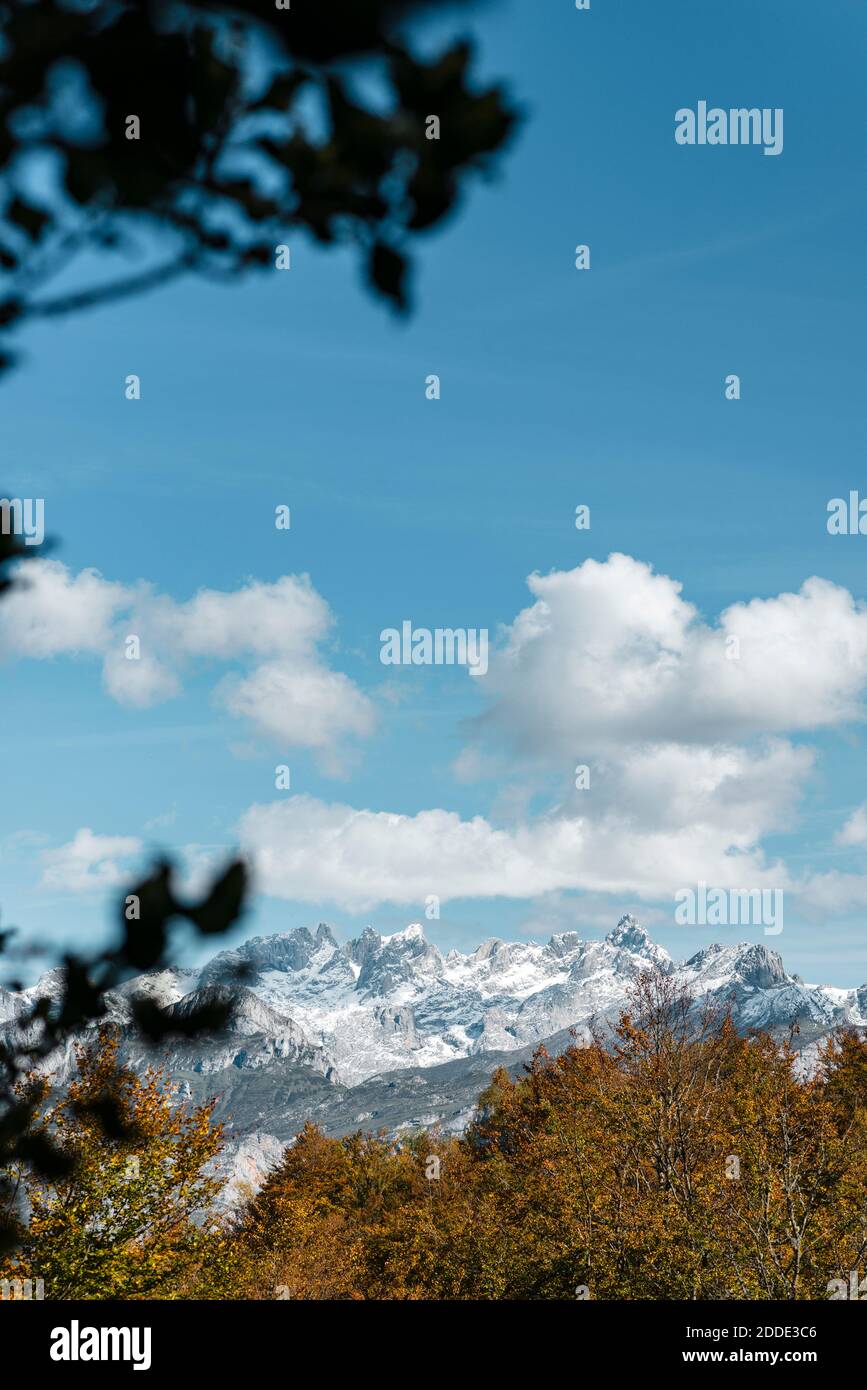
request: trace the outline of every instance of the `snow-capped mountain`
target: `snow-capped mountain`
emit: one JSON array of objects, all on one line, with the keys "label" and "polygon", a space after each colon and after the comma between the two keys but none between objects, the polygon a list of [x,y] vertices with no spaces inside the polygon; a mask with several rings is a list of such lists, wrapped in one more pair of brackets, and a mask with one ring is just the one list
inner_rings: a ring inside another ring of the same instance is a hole
[{"label": "snow-capped mountain", "polygon": [[454,950],[444,956],[417,923],[384,938],[368,927],[359,939],[340,946],[324,923],[312,934],[302,929],[280,936],[251,939],[238,949],[217,955],[202,972],[201,984],[225,983],[241,974],[247,989],[293,1020],[332,1057],[340,1076],[349,1086],[399,1066],[428,1067],[483,1052],[513,1050],[575,1024],[582,1025],[622,1004],[627,987],[650,965],[672,972],[673,963],[632,917],[625,917],[604,941],[584,941],[575,933],[556,934],[548,943],[488,941],[466,956]]},{"label": "snow-capped mountain", "polygon": [[341,946],[324,923],[313,934],[302,928],[284,935],[252,938],[239,949],[219,954],[203,969],[199,986],[228,983],[240,970],[246,988],[296,1025],[331,1058],[342,1081],[351,1087],[389,1069],[430,1067],[482,1053],[513,1051],[575,1026],[579,1032],[617,1013],[637,975],[649,968],[660,969],[690,987],[697,996],[708,995],[731,1004],[738,1027],[780,1028],[796,1021],[822,1033],[844,1023],[867,1024],[867,991],[807,985],[787,973],[778,954],[759,944],[711,945],[680,965],[652,940],[634,917],[626,915],[604,940],[586,940],[573,931],[552,936],[547,943],[489,940],[467,956],[453,950],[444,956],[416,923],[395,935],[381,936],[368,927],[359,939]]},{"label": "snow-capped mountain", "polygon": [[[701,997],[729,1006],[739,1029],[763,1028],[782,1033],[795,1024],[807,1065],[818,1040],[840,1025],[867,1027],[867,990],[807,984],[787,972],[779,955],[760,944],[711,945],[677,964],[629,914],[602,940],[586,940],[573,931],[552,936],[547,943],[489,940],[469,954],[439,951],[417,923],[386,937],[368,927],[357,940],[340,944],[326,925],[250,940],[213,958],[202,970],[164,970],[143,975],[108,995],[109,1018],[119,1029],[127,1062],[140,1069],[154,1062],[154,1052],[135,1037],[130,999],[141,992],[179,1019],[232,988],[236,1006],[229,1023],[216,1037],[167,1039],[158,1055],[189,1097],[218,1096],[217,1113],[232,1134],[231,1171],[240,1186],[256,1180],[308,1117],[333,1134],[360,1128],[397,1130],[435,1123],[462,1129],[495,1064],[518,1070],[541,1041],[553,1053],[617,1017],[641,972],[659,969]],[[0,1034],[39,996],[56,997],[61,982],[55,971],[20,995],[0,990]],[[72,1067],[72,1049],[52,1061],[56,1080],[62,1085]]]}]

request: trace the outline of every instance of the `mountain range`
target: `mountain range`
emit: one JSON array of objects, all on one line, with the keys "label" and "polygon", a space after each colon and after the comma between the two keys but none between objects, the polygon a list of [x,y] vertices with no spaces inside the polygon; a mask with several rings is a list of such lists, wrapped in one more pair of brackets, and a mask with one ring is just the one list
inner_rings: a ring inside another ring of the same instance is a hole
[{"label": "mountain range", "polygon": [[[684,962],[675,962],[629,914],[602,940],[585,939],[574,931],[553,935],[548,942],[488,940],[470,954],[439,951],[418,923],[387,937],[368,927],[356,940],[339,944],[327,924],[249,940],[212,958],[201,970],[167,969],[139,976],[107,995],[108,1019],[120,1032],[124,1060],[138,1071],[157,1061],[168,1069],[187,1099],[217,1098],[216,1115],[228,1129],[226,1202],[254,1187],[308,1118],[335,1136],[360,1128],[393,1132],[437,1124],[455,1132],[465,1127],[477,1096],[498,1064],[517,1073],[542,1042],[552,1054],[615,1020],[640,974],[652,967],[671,976],[695,995],[728,1007],[739,1030],[762,1028],[781,1035],[797,1024],[796,1042],[805,1068],[811,1066],[818,1043],[838,1026],[867,1027],[867,984],[855,990],[808,984],[786,972],[780,955],[761,944],[709,945]],[[143,993],[178,1019],[231,989],[236,1002],[229,1023],[216,1036],[165,1041],[156,1052],[135,1036],[130,998]],[[40,997],[58,995],[62,978],[55,970],[20,994],[0,989],[0,1036]],[[50,1064],[60,1086],[73,1068],[72,1044]]]}]

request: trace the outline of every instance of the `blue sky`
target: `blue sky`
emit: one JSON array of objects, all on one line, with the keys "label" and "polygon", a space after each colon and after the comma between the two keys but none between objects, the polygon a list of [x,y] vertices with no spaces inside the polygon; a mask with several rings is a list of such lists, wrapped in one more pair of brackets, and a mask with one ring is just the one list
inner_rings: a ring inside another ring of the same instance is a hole
[{"label": "blue sky", "polygon": [[[477,34],[482,74],[507,79],[526,116],[496,181],[475,183],[454,221],[416,246],[415,314],[400,323],[362,288],[355,259],[292,238],[292,267],[229,289],[190,282],[25,334],[23,365],[2,383],[3,485],[10,496],[42,497],[69,601],[92,635],[98,625],[86,605],[118,598],[108,644],[131,631],[122,603],[143,604],[153,644],[176,632],[168,666],[179,693],[136,704],[105,689],[100,641],[47,639],[50,650],[4,664],[8,745],[0,836],[3,916],[36,935],[91,941],[106,931],[119,883],[153,846],[173,850],[194,872],[240,840],[273,856],[243,932],[269,932],[329,920],[342,936],[424,920],[425,884],[444,901],[427,934],[442,948],[573,928],[596,936],[632,909],[674,955],[745,933],[774,948],[807,979],[850,985],[866,980],[867,845],[861,716],[865,537],[827,534],[827,500],[867,486],[865,467],[863,5],[735,1],[723,7],[596,0],[582,13],[567,0],[499,0],[454,23]],[[288,625],[313,590],[310,640],[263,636],[240,662],[192,634],[202,614],[178,608],[204,589],[228,594],[306,574],[278,591]],[[702,877],[725,886],[785,885],[785,932],[674,926],[672,893]],[[490,630],[491,677],[474,681],[463,668],[388,669],[379,662],[380,630],[403,622]],[[704,99],[712,105],[784,108],[785,149],[677,146],[674,111]],[[724,609],[799,591],[814,574],[838,587],[792,604],[754,608],[740,694],[708,675],[706,652]],[[258,683],[239,703],[233,686],[276,658],[286,682],[311,677],[334,700],[333,737],[284,721]],[[512,625],[536,601],[526,577],[571,574],[588,561],[617,614],[572,681],[596,608],[595,587],[564,579],[547,634],[531,640]],[[632,686],[649,709],[644,734],[605,713]],[[527,863],[498,894],[497,865],[511,844]],[[589,793],[571,791],[577,762],[600,772]],[[660,649],[680,673],[656,693]],[[575,244],[591,245],[591,270],[575,271]],[[291,793],[274,789],[275,765],[291,767]],[[141,376],[142,400],[124,399],[126,374]],[[74,585],[89,566],[102,576],[91,594]],[[276,505],[291,506],[291,531],[274,529]],[[741,376],[741,400],[724,399],[727,374]],[[427,374],[441,376],[441,400],[425,400]],[[574,528],[576,504],[591,506],[590,530]],[[637,562],[619,571],[606,564],[613,551]],[[325,863],[337,837],[334,895]],[[392,834],[381,813],[407,818]],[[128,599],[142,581],[152,597]]]}]

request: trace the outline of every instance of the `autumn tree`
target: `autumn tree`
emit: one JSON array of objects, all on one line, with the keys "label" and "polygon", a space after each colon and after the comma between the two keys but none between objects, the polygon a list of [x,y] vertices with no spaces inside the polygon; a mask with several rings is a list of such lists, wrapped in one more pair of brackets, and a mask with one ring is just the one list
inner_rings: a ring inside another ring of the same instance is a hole
[{"label": "autumn tree", "polygon": [[867,1251],[867,1117],[865,1109],[865,1043],[850,1030],[843,1030],[820,1048],[817,1068],[805,1075],[790,1041],[758,1036],[744,1056],[736,1094],[730,1095],[732,1144],[740,1159],[740,1181],[727,1186],[721,1224],[729,1262],[744,1297],[825,1298],[830,1278],[847,1276],[862,1265]]},{"label": "autumn tree", "polygon": [[327,1137],[314,1125],[307,1123],[251,1206],[237,1234],[233,1264],[236,1293],[254,1299],[282,1299],[355,1298],[363,1281],[358,1276],[360,1244],[353,1226],[350,1164],[344,1143]]},{"label": "autumn tree", "polygon": [[77,1073],[63,1096],[51,1102],[46,1082],[30,1081],[42,1098],[32,1123],[33,1136],[51,1133],[56,1150],[71,1160],[69,1172],[50,1181],[23,1165],[17,1172],[27,1220],[20,1246],[3,1270],[3,1278],[44,1279],[45,1296],[52,1299],[171,1298],[181,1297],[192,1272],[219,1239],[211,1207],[223,1183],[208,1170],[222,1147],[222,1128],[212,1122],[213,1104],[194,1106],[179,1101],[175,1088],[161,1071],[151,1069],[141,1078],[118,1062],[118,1038],[104,1030],[95,1040],[76,1048]]},{"label": "autumn tree", "polygon": [[819,1054],[819,1073],[824,1094],[830,1099],[842,1125],[847,1125],[867,1109],[867,1038],[854,1028],[842,1028],[821,1047]]}]

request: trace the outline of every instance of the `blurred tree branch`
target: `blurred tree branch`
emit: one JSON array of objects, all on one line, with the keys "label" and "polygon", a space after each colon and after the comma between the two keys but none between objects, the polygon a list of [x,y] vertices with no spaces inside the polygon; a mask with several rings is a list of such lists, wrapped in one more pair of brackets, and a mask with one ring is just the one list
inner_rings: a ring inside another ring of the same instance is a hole
[{"label": "blurred tree branch", "polygon": [[[276,248],[293,232],[304,231],[322,245],[349,244],[358,250],[371,291],[402,311],[408,307],[408,244],[451,213],[470,174],[488,171],[515,128],[517,114],[499,86],[474,89],[470,43],[454,42],[433,55],[415,53],[405,32],[410,23],[468,0],[291,0],[291,9],[278,9],[272,0],[244,3],[107,0],[9,0],[0,6],[0,173],[8,193],[0,206],[0,264],[7,286],[0,302],[0,329],[8,332],[31,319],[66,314],[151,289],[189,271],[231,279],[252,268],[274,267]],[[153,255],[161,247],[161,261],[153,268],[40,300],[40,287],[82,253]]]}]

